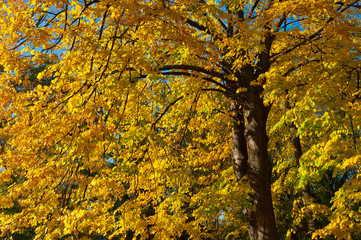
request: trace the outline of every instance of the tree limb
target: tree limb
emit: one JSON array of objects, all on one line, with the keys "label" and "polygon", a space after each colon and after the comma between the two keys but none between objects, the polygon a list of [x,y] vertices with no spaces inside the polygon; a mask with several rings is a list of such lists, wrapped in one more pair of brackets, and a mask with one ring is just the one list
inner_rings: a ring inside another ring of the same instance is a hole
[{"label": "tree limb", "polygon": [[151,128],[153,130],[155,130],[156,125],[166,113],[170,108],[172,106],[184,97],[182,96],[180,97],[179,97],[168,105],[165,109],[156,120],[152,123]]},{"label": "tree limb", "polygon": [[225,74],[212,70],[208,70],[202,67],[192,65],[188,65],[182,64],[180,65],[169,65],[159,68],[160,71],[177,70],[188,70],[200,72],[211,76],[219,78],[223,80],[227,80]]}]

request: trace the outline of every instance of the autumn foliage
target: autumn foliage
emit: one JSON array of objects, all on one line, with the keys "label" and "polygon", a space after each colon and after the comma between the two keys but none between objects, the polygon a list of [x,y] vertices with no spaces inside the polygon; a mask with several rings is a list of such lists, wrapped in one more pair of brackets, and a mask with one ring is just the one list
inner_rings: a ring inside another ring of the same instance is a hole
[{"label": "autumn foliage", "polygon": [[173,0],[75,0],[9,0],[0,2],[0,237],[7,239],[269,239],[361,239],[361,152],[359,143],[361,131],[361,88],[360,84],[361,4],[359,0]]}]

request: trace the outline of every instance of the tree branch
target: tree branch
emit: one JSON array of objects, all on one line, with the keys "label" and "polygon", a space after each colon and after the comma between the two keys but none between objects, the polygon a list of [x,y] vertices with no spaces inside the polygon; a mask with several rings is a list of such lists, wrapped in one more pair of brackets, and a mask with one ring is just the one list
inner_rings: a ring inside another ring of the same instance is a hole
[{"label": "tree branch", "polygon": [[[216,85],[226,90],[226,91],[230,91],[230,89],[225,85],[224,85],[213,79],[208,77],[203,77],[201,78]],[[164,72],[166,73],[162,73],[162,75],[166,75],[181,76],[190,76],[194,75],[194,74],[187,72]]]},{"label": "tree branch", "polygon": [[250,18],[253,14],[253,13],[260,1],[261,0],[256,0],[251,9],[249,16]]},{"label": "tree branch", "polygon": [[108,9],[108,7],[104,13],[102,21],[101,26],[99,33],[98,41],[100,41],[102,37],[103,32],[106,18],[107,17]]},{"label": "tree branch", "polygon": [[[293,51],[299,47],[303,45],[312,40],[317,39],[316,37],[320,35],[323,31],[325,27],[322,27],[314,33],[309,36],[309,37],[305,39],[301,42],[297,44],[292,47],[274,54],[269,58],[273,58],[277,56],[282,54],[283,55],[287,54]],[[339,13],[341,13],[345,11],[349,8],[353,6],[361,0],[357,0],[349,4],[341,10],[340,10],[342,7],[342,5],[337,9]],[[326,22],[326,25],[335,19],[334,17],[330,17]]]},{"label": "tree branch", "polygon": [[172,106],[184,97],[182,96],[180,97],[179,97],[168,105],[165,109],[156,120],[152,123],[151,128],[153,130],[155,130],[156,125],[166,113],[170,108]]},{"label": "tree branch", "polygon": [[186,19],[186,23],[187,23],[191,26],[195,28],[208,34],[212,34],[211,33],[210,29],[204,26],[199,24],[199,23],[188,18]]},{"label": "tree branch", "polygon": [[229,96],[229,92],[228,94],[227,92],[220,89],[210,88],[203,88],[200,90],[205,91],[212,91],[221,93],[227,96]]},{"label": "tree branch", "polygon": [[[176,70],[188,70],[200,72],[211,76],[214,77],[216,77],[226,81],[226,75],[216,71],[212,70],[208,70],[202,67],[190,65],[167,65],[169,66],[164,66],[158,69],[161,71]],[[163,72],[162,74],[164,74]]]}]

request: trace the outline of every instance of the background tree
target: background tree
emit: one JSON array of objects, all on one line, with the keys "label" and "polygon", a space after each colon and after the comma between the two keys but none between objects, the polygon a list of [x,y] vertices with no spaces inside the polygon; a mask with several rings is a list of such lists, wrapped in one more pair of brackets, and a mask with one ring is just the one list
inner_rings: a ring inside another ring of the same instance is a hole
[{"label": "background tree", "polygon": [[[168,239],[173,237],[184,238],[240,238],[248,232],[250,239],[266,239],[319,237],[358,238],[359,212],[358,176],[359,156],[357,145],[360,128],[358,116],[359,72],[359,1],[279,1],[275,0],[225,1],[61,1],[44,0],[40,1],[9,1],[1,3],[1,65],[5,66],[1,78],[1,117],[8,122],[2,130],[10,136],[1,161],[5,169],[0,176],[5,183],[16,173],[24,180],[13,184],[3,196],[3,208],[10,208],[17,200],[23,210],[18,214],[1,216],[2,233],[12,232],[21,227],[34,227],[37,236],[44,239],[71,238],[91,238],[92,232],[107,237]],[[53,62],[37,76],[38,80],[52,78],[50,85],[39,85],[31,91],[17,93],[15,86],[28,83],[20,74],[32,66],[39,66],[48,61]],[[273,207],[272,194],[275,200],[276,212]],[[284,222],[284,215],[292,224]]]}]

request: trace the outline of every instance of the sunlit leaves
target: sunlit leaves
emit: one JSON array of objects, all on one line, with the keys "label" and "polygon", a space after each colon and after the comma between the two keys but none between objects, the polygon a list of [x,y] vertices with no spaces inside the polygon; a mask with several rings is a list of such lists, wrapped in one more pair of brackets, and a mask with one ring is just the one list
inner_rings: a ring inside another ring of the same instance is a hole
[{"label": "sunlit leaves", "polygon": [[[298,231],[302,237],[308,234],[303,225],[308,217],[320,223],[314,235],[351,239],[359,235],[360,213],[359,179],[360,155],[360,85],[359,40],[360,24],[359,7],[352,1],[274,1],[268,6],[263,1],[74,1],[2,1],[0,15],[0,66],[1,148],[0,225],[3,236],[26,228],[40,239],[56,239],[60,238],[89,239],[99,236],[110,238],[143,238],[168,239],[177,237],[230,239],[246,237],[247,227],[242,211],[253,194],[246,180],[236,182],[232,174],[231,159],[229,100],[249,91],[241,80],[231,89],[225,89],[248,74],[256,79],[250,84],[264,87],[262,97],[271,110],[268,120],[269,154],[273,164],[273,194],[281,236],[289,238]],[[266,36],[272,36],[273,42],[269,48],[270,66],[266,72],[260,72],[262,56],[266,50]],[[297,159],[290,138],[299,137],[303,154]],[[301,194],[307,185],[311,187],[313,197],[306,207]],[[178,66],[164,71],[166,65]]]}]

